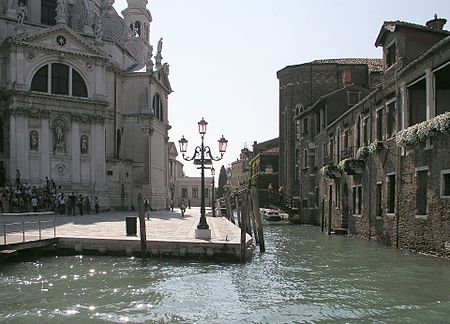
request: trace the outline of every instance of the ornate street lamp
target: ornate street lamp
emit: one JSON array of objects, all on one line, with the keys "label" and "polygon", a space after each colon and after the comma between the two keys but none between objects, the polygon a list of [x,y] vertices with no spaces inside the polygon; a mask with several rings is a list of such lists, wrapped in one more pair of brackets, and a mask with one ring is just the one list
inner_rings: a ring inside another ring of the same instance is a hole
[{"label": "ornate street lamp", "polygon": [[[197,227],[196,234],[196,238],[207,239],[211,239],[211,231],[206,221],[205,212],[205,191],[204,176],[205,164],[212,164],[212,161],[221,161],[226,150],[228,141],[223,136],[218,140],[219,146],[220,157],[213,157],[209,146],[204,146],[204,136],[206,133],[208,123],[203,118],[198,123],[199,134],[201,135],[201,146],[196,146],[192,157],[186,157],[188,140],[183,136],[179,141],[179,145],[182,156],[186,161],[190,161],[194,160],[194,165],[200,165],[201,173],[201,212],[200,221]],[[204,159],[206,155],[208,158]]]},{"label": "ornate street lamp", "polygon": [[215,217],[216,217],[215,204],[215,171],[214,167],[211,167],[212,185],[212,205],[212,216]]}]

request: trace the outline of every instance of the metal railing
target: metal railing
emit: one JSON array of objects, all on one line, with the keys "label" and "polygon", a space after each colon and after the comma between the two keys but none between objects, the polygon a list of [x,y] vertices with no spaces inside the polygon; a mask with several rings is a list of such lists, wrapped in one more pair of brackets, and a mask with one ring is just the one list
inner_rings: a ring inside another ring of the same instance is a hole
[{"label": "metal railing", "polygon": [[[27,242],[27,238],[33,237],[28,241],[35,241],[35,236],[32,236],[32,233],[36,231],[38,232],[38,240],[42,240],[43,238],[42,232],[46,230],[52,230],[52,238],[56,238],[56,219],[54,215],[52,219],[48,219],[42,220],[38,214],[37,216],[37,220],[33,221],[27,221],[23,220],[20,222],[8,222],[4,220],[2,222],[2,227],[3,245],[10,243],[23,243]],[[21,233],[21,240],[8,240],[8,236],[10,239],[13,235],[16,239]],[[42,226],[49,223],[52,223],[52,226],[48,227]]]}]

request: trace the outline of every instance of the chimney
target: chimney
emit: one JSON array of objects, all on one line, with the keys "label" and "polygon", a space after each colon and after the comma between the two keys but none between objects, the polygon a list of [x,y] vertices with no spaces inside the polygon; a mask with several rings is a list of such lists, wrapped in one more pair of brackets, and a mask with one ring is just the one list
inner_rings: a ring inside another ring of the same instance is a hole
[{"label": "chimney", "polygon": [[342,73],[342,81],[343,87],[345,87],[351,84],[352,84],[352,77],[351,70],[349,69],[345,69]]},{"label": "chimney", "polygon": [[443,30],[444,25],[446,24],[447,20],[443,18],[437,18],[437,14],[435,14],[433,19],[426,22],[426,26],[432,29],[437,30]]}]

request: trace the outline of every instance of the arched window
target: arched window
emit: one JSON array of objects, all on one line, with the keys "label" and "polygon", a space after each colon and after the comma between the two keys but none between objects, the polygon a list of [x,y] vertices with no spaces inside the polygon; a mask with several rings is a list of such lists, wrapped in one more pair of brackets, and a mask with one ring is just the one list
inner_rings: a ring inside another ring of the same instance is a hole
[{"label": "arched window", "polygon": [[72,70],[72,94],[73,96],[82,97],[86,97],[88,96],[86,84],[81,76],[76,70]]},{"label": "arched window", "polygon": [[116,158],[120,158],[121,139],[122,135],[121,137],[121,130],[119,129],[117,129],[116,134]]},{"label": "arched window", "polygon": [[141,23],[138,21],[136,21],[135,24],[134,33],[134,37],[139,38],[141,35]]},{"label": "arched window", "polygon": [[33,78],[31,86],[31,90],[33,91],[44,92],[48,92],[48,65],[45,65],[36,72]]},{"label": "arched window", "polygon": [[81,97],[88,97],[87,87],[81,75],[74,69],[68,65],[57,63],[51,63],[40,68],[33,77],[30,90],[40,92],[67,95]]},{"label": "arched window", "polygon": [[51,93],[54,94],[59,94],[68,95],[69,93],[69,66],[63,64],[55,63],[50,67],[52,68],[51,79]]},{"label": "arched window", "polygon": [[157,93],[156,93],[153,98],[152,108],[153,110],[154,115],[160,120],[163,121],[163,112],[162,101],[160,95]]}]

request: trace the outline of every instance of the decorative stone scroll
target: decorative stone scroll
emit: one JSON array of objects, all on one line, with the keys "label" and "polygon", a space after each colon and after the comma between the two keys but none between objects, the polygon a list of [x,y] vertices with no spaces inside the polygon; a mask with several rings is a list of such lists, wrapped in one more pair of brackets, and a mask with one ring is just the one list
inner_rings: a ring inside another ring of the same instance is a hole
[{"label": "decorative stone scroll", "polygon": [[154,133],[154,129],[150,127],[141,127],[142,132],[144,136],[152,136]]},{"label": "decorative stone scroll", "polygon": [[106,4],[101,16],[98,18],[102,20],[103,33],[103,37],[109,40],[119,43],[123,43],[127,40],[128,36],[128,29],[125,24],[124,20],[119,16],[117,14],[114,10],[109,7]]}]

